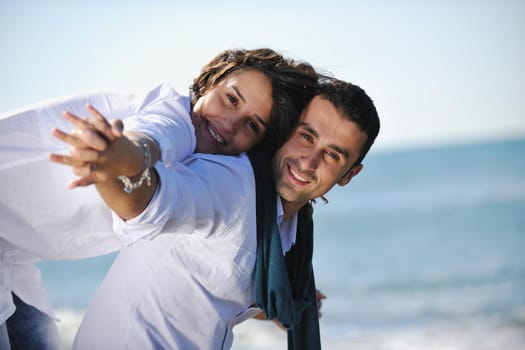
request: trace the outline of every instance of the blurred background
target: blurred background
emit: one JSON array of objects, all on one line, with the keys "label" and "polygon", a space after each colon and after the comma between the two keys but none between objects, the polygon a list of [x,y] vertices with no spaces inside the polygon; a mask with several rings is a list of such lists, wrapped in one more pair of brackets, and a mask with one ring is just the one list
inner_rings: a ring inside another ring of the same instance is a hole
[{"label": "blurred background", "polygon": [[[53,97],[88,91],[141,91],[166,80],[183,94],[204,64],[223,49],[270,47],[289,57],[311,63],[315,68],[363,87],[374,100],[382,121],[380,135],[365,162],[365,170],[346,187],[335,189],[328,195],[329,204],[317,203],[315,210],[316,245],[314,261],[317,285],[326,295],[321,324],[323,347],[329,349],[520,349],[525,345],[525,44],[525,4],[522,0],[490,1],[332,1],[268,1],[252,3],[236,1],[90,1],[12,1],[0,1],[0,113]],[[89,260],[41,263],[42,273],[52,301],[61,320],[60,327],[66,341],[70,343],[83,312],[114,256],[110,255]],[[237,328],[234,349],[272,349],[285,347],[285,335],[270,324],[250,320]]]}]

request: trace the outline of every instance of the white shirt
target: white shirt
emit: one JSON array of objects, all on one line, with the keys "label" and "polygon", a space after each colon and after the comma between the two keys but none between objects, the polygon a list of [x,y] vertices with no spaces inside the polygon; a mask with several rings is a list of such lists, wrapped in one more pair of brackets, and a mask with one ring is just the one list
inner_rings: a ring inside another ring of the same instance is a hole
[{"label": "white shirt", "polygon": [[[244,154],[238,157],[197,154],[179,164],[175,164],[168,170],[157,167],[161,183],[160,188],[144,212],[134,219],[125,221],[114,215],[114,230],[121,235],[134,235],[152,237],[163,231],[151,241],[141,240],[120,253],[88,309],[77,334],[74,349],[142,349],[158,348],[181,349],[229,349],[233,341],[233,326],[257,314],[260,310],[254,307],[254,270],[256,254],[256,231],[255,186],[251,165]],[[283,254],[295,243],[297,214],[284,222],[280,197],[276,196]]]},{"label": "white shirt", "polygon": [[[204,267],[219,269],[224,273],[218,275],[216,281],[223,282],[225,273],[231,277],[230,294],[226,299],[208,300],[212,305],[208,307],[202,304],[202,313],[190,313],[197,316],[189,324],[202,326],[202,315],[219,310],[219,318],[212,330],[205,327],[204,331],[213,333],[199,336],[200,342],[224,340],[224,345],[231,344],[232,338],[231,327],[259,311],[248,306],[253,305],[252,276],[255,246],[253,242],[238,243],[250,237],[249,233],[239,238],[238,233],[244,231],[243,226],[255,219],[255,214],[238,215],[240,221],[234,223],[242,229],[220,233],[221,218],[237,215],[230,210],[222,212],[210,205],[208,212],[201,208],[190,215],[177,216],[161,205],[163,190],[168,191],[170,182],[166,180],[150,205],[150,210],[143,213],[138,217],[125,223],[115,218],[115,236],[108,231],[108,210],[91,187],[62,193],[70,176],[69,169],[45,161],[48,152],[60,150],[49,147],[56,140],[46,137],[51,127],[56,126],[66,130],[58,116],[64,108],[81,115],[87,97],[106,116],[122,117],[131,114],[141,114],[140,118],[126,120],[126,128],[148,132],[159,142],[164,163],[176,168],[180,177],[181,167],[192,169],[187,178],[189,185],[195,182],[192,165],[174,164],[194,149],[193,131],[189,117],[180,119],[166,119],[166,116],[181,114],[180,104],[184,106],[187,115],[189,108],[189,99],[180,97],[166,86],[160,86],[147,96],[144,103],[137,103],[134,95],[122,96],[122,103],[116,103],[120,97],[114,94],[82,96],[76,99],[59,100],[41,107],[25,109],[20,115],[16,113],[5,115],[1,125],[14,125],[4,122],[16,117],[21,125],[25,125],[26,129],[22,135],[28,134],[45,147],[37,155],[25,142],[17,143],[14,138],[5,147],[1,146],[0,179],[5,170],[11,170],[18,180],[12,188],[23,186],[25,177],[31,172],[21,173],[20,168],[27,165],[33,166],[34,174],[38,174],[21,197],[16,207],[21,213],[13,219],[10,215],[5,215],[6,221],[0,221],[1,235],[14,240],[19,244],[18,250],[9,244],[0,245],[0,256],[3,248],[12,251],[11,258],[2,261],[1,276],[0,283],[5,293],[2,297],[0,322],[12,313],[13,307],[9,293],[11,288],[28,303],[46,312],[50,312],[34,261],[36,256],[51,258],[75,258],[91,256],[114,250],[134,242],[145,236],[152,238],[163,229],[177,228],[177,232],[194,232],[194,224],[212,237],[220,236],[219,244],[210,240],[193,252],[201,258],[206,256],[205,248],[210,249],[210,259],[205,261]],[[149,260],[151,265],[141,267],[147,270],[144,275],[149,276],[151,269],[161,268],[163,264],[156,264],[157,249],[168,249],[164,245],[165,240],[188,240],[193,245],[197,238],[191,238],[185,233],[178,238],[157,237],[154,242],[140,241],[138,247],[120,255],[117,260],[124,262],[115,265],[130,269],[134,264],[124,263],[127,255],[133,257],[128,259],[141,261],[148,257],[148,252],[153,252]],[[199,206],[212,202],[222,205],[226,198],[238,201],[248,197],[236,197],[227,186],[216,186],[214,199],[207,193],[197,197],[193,191],[186,192],[192,187],[182,186],[176,193],[182,198],[178,203],[189,204],[192,197]],[[148,330],[163,332],[167,339],[172,339],[172,334],[161,327],[165,322],[146,324],[138,322],[136,333],[141,334]],[[283,253],[291,247],[289,230],[295,232],[296,218],[291,225],[283,227],[280,221],[283,243]],[[32,252],[24,265],[19,265],[20,246]],[[49,220],[46,226],[31,227],[30,222],[35,218],[45,217]],[[36,131],[30,127],[30,120],[36,119],[48,123]],[[153,301],[149,308],[143,309],[146,316],[161,306]],[[214,156],[198,155],[211,164],[219,164]],[[11,143],[15,145],[12,150],[18,152],[17,156],[9,158],[8,147]],[[254,181],[250,166],[250,172],[240,177],[244,180]],[[74,220],[63,210],[79,210]],[[189,301],[194,299],[195,285],[184,289],[191,293]],[[7,209],[13,205],[3,196],[0,201]],[[222,292],[210,280],[209,291]],[[113,280],[111,290],[118,290],[118,280]],[[164,290],[162,286],[151,285],[151,291]],[[189,141],[181,145],[173,143],[190,137]],[[161,174],[165,169],[159,162],[156,167]],[[44,214],[37,203],[50,209]],[[16,265],[26,269],[15,271],[11,268]],[[213,175],[206,177],[207,182],[215,178],[215,171]],[[131,304],[122,302],[120,306],[124,309]],[[181,332],[188,331],[182,324],[179,328]],[[223,332],[223,338],[217,338],[217,332]],[[41,169],[48,169],[46,175],[42,176]],[[43,176],[47,181],[44,186],[40,180]],[[71,196],[78,193],[79,197],[73,201]],[[179,275],[193,272],[178,271]],[[228,184],[236,183],[228,177]],[[213,188],[206,184],[205,191]],[[20,281],[32,281],[33,283],[20,283]],[[28,209],[28,202],[35,205]],[[213,260],[211,254],[218,251]],[[122,274],[122,279],[130,274]],[[172,201],[164,199],[165,204]],[[49,195],[43,193],[49,189]],[[26,157],[19,157],[22,152]],[[282,209],[279,199],[278,207]],[[133,259],[135,253],[139,258]],[[119,326],[118,322],[111,327]],[[193,333],[198,328],[192,328]],[[191,237],[201,236],[192,234]],[[107,330],[113,329],[108,325]]]},{"label": "white shirt", "polygon": [[47,157],[52,152],[67,154],[68,146],[51,136],[51,128],[56,127],[66,131],[74,127],[63,119],[62,112],[67,110],[80,116],[86,116],[85,105],[88,101],[109,119],[131,117],[124,120],[126,130],[139,130],[147,132],[154,132],[157,136],[164,162],[168,164],[186,158],[195,148],[194,131],[189,114],[189,98],[179,95],[165,83],[152,90],[143,97],[135,94],[103,93],[78,95],[47,101],[9,112],[0,114],[0,325],[15,310],[10,295],[11,289],[27,303],[51,314],[51,309],[42,288],[38,270],[34,264],[39,258],[52,259],[69,259],[90,257],[110,252],[132,243],[141,237],[112,234],[111,212],[102,200],[93,186],[71,190],[67,190],[67,183],[74,177],[70,168],[50,162]]},{"label": "white shirt", "polygon": [[115,230],[121,234],[137,234],[143,236],[163,232],[152,240],[142,240],[121,251],[88,309],[77,334],[75,349],[218,349],[229,348],[233,340],[232,326],[245,318],[253,316],[258,310],[249,308],[255,301],[253,274],[256,256],[256,227],[255,188],[253,172],[247,156],[227,156],[196,154],[181,163],[174,164],[168,169],[157,166],[160,178],[160,188],[144,212],[133,220],[124,221],[115,216]]}]

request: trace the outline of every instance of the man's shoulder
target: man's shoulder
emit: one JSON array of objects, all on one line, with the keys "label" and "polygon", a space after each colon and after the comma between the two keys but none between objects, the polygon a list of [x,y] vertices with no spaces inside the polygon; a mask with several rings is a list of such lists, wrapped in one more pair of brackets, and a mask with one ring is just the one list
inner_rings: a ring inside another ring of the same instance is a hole
[{"label": "man's shoulder", "polygon": [[254,186],[254,180],[253,171],[249,160],[246,154],[234,155],[222,155],[198,153],[194,153],[183,161],[182,160],[181,165],[189,169],[193,173],[204,181],[208,182],[212,182],[218,185],[227,184],[231,186],[244,187],[248,186],[245,191]]},{"label": "man's shoulder", "polygon": [[191,167],[191,164],[196,163],[200,163],[215,167],[226,167],[241,170],[247,168],[251,168],[250,162],[248,156],[244,153],[237,155],[208,154],[206,153],[194,153],[182,162]]}]

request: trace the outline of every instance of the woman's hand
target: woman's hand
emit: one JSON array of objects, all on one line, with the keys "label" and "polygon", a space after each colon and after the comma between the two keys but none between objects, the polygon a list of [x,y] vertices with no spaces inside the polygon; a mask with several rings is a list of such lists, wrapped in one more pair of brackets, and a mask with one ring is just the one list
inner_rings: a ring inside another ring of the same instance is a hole
[{"label": "woman's hand", "polygon": [[55,162],[73,167],[73,172],[80,177],[69,184],[70,188],[90,185],[97,182],[105,181],[134,170],[129,169],[129,162],[134,162],[124,155],[134,154],[138,146],[122,135],[123,123],[119,120],[109,123],[92,105],[87,105],[86,110],[94,117],[90,120],[80,118],[68,112],[64,112],[64,117],[77,127],[70,134],[55,128],[52,132],[53,136],[70,145],[70,155],[51,154],[49,158]]},{"label": "woman's hand", "polygon": [[[69,155],[50,154],[49,158],[54,162],[70,166],[79,178],[72,181],[68,187],[72,188],[94,184],[100,195],[109,207],[118,215],[125,220],[133,218],[143,212],[153,196],[158,186],[158,177],[156,171],[144,172],[151,167],[160,159],[160,150],[155,140],[144,133],[138,132],[123,132],[122,121],[110,123],[94,108],[88,104],[85,109],[94,116],[93,120],[82,119],[70,113],[64,113],[65,118],[76,126],[75,130],[69,133],[56,129],[52,131],[53,136],[70,145]],[[125,191],[128,181],[137,186],[131,191]],[[126,181],[117,178],[124,175]],[[146,178],[146,186],[141,186]]]}]

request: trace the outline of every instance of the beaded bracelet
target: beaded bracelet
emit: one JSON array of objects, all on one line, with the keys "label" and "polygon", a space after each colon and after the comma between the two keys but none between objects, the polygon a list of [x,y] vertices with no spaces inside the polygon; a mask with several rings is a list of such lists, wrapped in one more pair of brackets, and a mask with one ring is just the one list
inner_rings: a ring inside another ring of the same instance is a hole
[{"label": "beaded bracelet", "polygon": [[124,185],[123,189],[126,193],[131,194],[135,189],[140,188],[146,180],[147,186],[151,186],[151,176],[150,172],[151,160],[151,154],[149,146],[147,142],[143,142],[142,146],[144,150],[144,166],[145,170],[141,174],[139,180],[133,183],[130,178],[124,175],[118,176],[118,178]]},{"label": "beaded bracelet", "polygon": [[142,173],[138,181],[134,182],[131,181],[129,177],[122,175],[117,178],[124,184],[124,189],[123,189],[126,193],[130,194],[136,189],[141,187],[145,180],[146,180],[147,186],[151,186],[151,176],[149,168],[146,168]]}]

